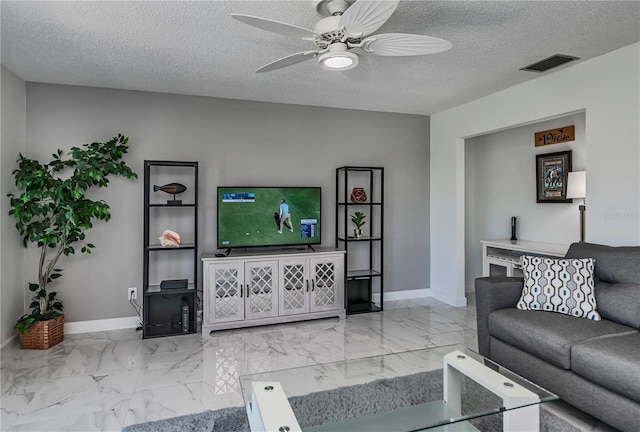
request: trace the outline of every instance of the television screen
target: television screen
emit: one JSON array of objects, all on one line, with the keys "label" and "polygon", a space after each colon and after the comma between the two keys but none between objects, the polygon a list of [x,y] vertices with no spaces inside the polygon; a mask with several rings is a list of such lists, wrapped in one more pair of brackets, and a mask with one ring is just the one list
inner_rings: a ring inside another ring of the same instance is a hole
[{"label": "television screen", "polygon": [[217,230],[218,248],[227,248],[290,245],[312,245],[321,243],[321,226],[320,222],[321,210],[321,187],[218,187],[217,196]]}]

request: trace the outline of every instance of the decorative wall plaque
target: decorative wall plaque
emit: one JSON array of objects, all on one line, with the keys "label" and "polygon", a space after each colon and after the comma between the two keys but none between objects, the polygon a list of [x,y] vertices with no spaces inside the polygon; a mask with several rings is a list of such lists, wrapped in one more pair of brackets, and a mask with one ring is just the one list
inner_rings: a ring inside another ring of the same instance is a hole
[{"label": "decorative wall plaque", "polygon": [[540,132],[535,133],[535,147],[562,143],[573,141],[575,140],[575,129],[574,125],[570,125],[561,128],[548,130]]}]

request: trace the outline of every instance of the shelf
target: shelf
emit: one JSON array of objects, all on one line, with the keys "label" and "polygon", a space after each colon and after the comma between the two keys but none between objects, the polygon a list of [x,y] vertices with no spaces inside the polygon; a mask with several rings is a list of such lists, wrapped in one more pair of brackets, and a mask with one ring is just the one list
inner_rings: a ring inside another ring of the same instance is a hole
[{"label": "shelf", "polygon": [[[345,250],[345,301],[347,314],[383,311],[384,293],[384,205],[384,168],[372,166],[343,166],[336,169],[336,204],[335,208],[336,246]],[[367,218],[366,231],[369,235],[355,238],[352,210],[362,211]],[[361,189],[366,193],[365,202],[352,202],[356,189]]]},{"label": "shelf", "polygon": [[[182,328],[181,323],[162,323],[164,324],[148,325],[145,327],[146,333],[146,338],[162,337],[186,334],[182,332]],[[194,333],[194,332],[190,325],[190,333]]]},{"label": "shelf", "polygon": [[[143,267],[142,294],[143,306],[142,317],[143,339],[179,335],[197,332],[198,282],[198,162],[186,161],[144,160],[144,196]],[[165,225],[167,219],[172,219],[172,224],[176,224],[191,233],[183,238],[184,242],[177,246],[162,246],[158,238],[158,226]],[[189,191],[185,196],[168,194],[155,195],[153,185],[177,183],[185,185]],[[161,288],[160,280],[183,280],[181,288]],[[187,331],[183,332],[183,321]],[[171,261],[170,266],[166,266],[167,261]],[[184,210],[165,210],[171,208]],[[183,318],[183,312],[188,314]],[[160,251],[165,255],[159,256]],[[185,287],[184,281],[188,281]]]},{"label": "shelf", "polygon": [[382,310],[382,309],[373,303],[353,303],[348,305],[347,314],[354,314],[374,312],[378,312]]},{"label": "shelf", "polygon": [[194,208],[195,206],[196,205],[192,203],[189,203],[185,204],[149,204],[149,207],[177,207]]},{"label": "shelf", "polygon": [[193,293],[195,290],[195,284],[191,283],[188,283],[187,288],[177,288],[161,289],[159,285],[150,285],[147,289],[144,294],[147,295],[167,295],[178,294]]},{"label": "shelf", "polygon": [[163,247],[162,245],[158,244],[150,245],[146,247],[146,250],[151,251],[157,251],[180,250],[192,250],[196,247],[194,243],[184,243],[176,247],[175,246],[171,246]]},{"label": "shelf", "polygon": [[360,270],[348,270],[347,273],[347,279],[365,278],[370,277],[378,277],[382,276],[382,273],[378,271],[371,269],[362,269]]},{"label": "shelf", "polygon": [[482,245],[487,248],[487,252],[491,253],[492,251],[499,254],[498,250],[510,253],[516,252],[521,255],[524,254],[533,254],[543,256],[560,257],[564,257],[569,247],[569,244],[561,244],[537,242],[522,240],[481,240]]},{"label": "shelf", "polygon": [[347,236],[346,241],[344,237],[338,237],[339,242],[340,241],[356,242],[371,241],[378,241],[383,240],[379,237],[371,236],[362,236],[358,238]]},{"label": "shelf", "polygon": [[192,167],[197,168],[198,162],[192,161],[194,162],[188,161],[162,161],[158,160],[152,161],[148,160],[144,163],[149,166],[159,166],[163,167],[167,166],[184,167]]},{"label": "shelf", "polygon": [[350,203],[340,202],[336,204],[340,206],[367,206],[369,205],[380,206],[383,204],[380,202],[372,202],[354,203]]},{"label": "shelf", "polygon": [[383,170],[383,168],[381,167],[373,167],[353,166],[345,166],[337,168],[337,171],[362,171],[371,172],[375,170]]},{"label": "shelf", "polygon": [[520,260],[520,256],[515,255],[497,254],[489,254],[488,253],[487,258],[491,258],[496,259],[502,261],[512,262],[515,263],[519,263]]}]

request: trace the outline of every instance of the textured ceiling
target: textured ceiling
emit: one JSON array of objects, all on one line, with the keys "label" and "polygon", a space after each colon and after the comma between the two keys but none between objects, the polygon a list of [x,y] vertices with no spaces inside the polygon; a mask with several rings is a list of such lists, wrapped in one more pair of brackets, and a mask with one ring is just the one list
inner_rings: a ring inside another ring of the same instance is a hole
[{"label": "textured ceiling", "polygon": [[640,40],[640,2],[592,1],[402,1],[394,14],[377,33],[394,32],[415,33],[443,38],[454,43],[450,51],[429,56],[403,57],[367,56],[369,75],[367,81],[357,81],[343,73],[324,71],[312,60],[269,73],[255,74],[256,69],[280,57],[314,48],[312,43],[267,32],[233,20],[229,15],[235,13],[254,15],[310,28],[321,18],[315,11],[312,1],[216,1],[186,2],[124,1],[40,2],[3,0],[1,4],[1,63],[27,81],[137,90],[332,107],[430,115],[540,76],[520,68],[557,53],[580,57],[584,61]]}]

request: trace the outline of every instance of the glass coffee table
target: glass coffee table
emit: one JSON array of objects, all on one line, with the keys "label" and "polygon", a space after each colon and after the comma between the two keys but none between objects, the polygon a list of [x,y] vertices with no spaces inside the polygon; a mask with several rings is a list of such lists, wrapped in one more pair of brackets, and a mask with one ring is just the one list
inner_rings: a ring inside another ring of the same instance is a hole
[{"label": "glass coffee table", "polygon": [[531,432],[539,432],[539,404],[558,399],[555,395],[496,364],[463,346],[453,345],[440,347],[240,376],[240,383],[252,432],[265,431],[292,432],[324,432],[347,431],[351,432],[432,431],[493,431],[497,430]]}]

